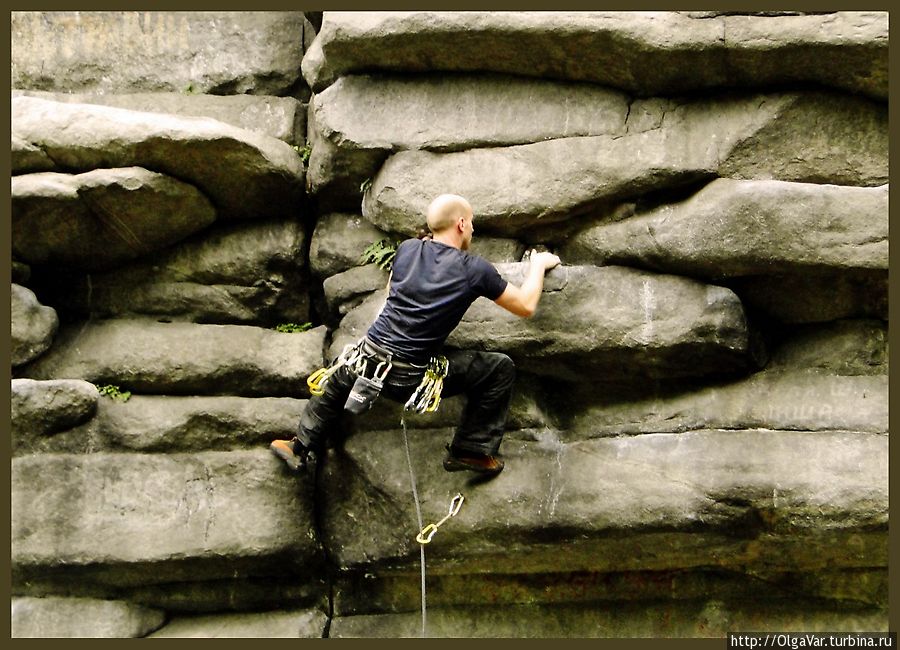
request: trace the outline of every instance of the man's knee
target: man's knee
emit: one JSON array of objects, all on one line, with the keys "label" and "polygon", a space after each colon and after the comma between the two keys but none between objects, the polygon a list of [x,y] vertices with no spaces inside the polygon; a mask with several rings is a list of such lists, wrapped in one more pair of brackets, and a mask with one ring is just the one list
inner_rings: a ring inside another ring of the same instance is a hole
[{"label": "man's knee", "polygon": [[495,376],[497,382],[510,385],[514,382],[515,376],[515,365],[512,359],[504,353],[496,352],[486,352],[488,365],[491,369],[491,373]]}]

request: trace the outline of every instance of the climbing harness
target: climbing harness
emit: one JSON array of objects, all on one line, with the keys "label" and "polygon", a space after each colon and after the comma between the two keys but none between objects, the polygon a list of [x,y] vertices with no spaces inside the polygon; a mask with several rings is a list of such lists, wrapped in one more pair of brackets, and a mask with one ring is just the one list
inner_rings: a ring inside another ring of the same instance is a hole
[{"label": "climbing harness", "polygon": [[[350,343],[345,346],[339,356],[330,366],[321,368],[312,373],[307,379],[307,383],[311,394],[317,396],[323,395],[325,391],[325,386],[332,375],[341,367],[345,365],[354,366],[360,362],[365,363],[361,349],[362,339],[354,343]],[[361,367],[365,370],[365,364]]]}]

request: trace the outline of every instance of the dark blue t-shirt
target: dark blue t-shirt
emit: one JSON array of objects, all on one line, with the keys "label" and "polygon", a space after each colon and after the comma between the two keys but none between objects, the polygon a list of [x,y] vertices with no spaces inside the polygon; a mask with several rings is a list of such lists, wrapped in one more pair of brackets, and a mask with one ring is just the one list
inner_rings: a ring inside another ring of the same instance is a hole
[{"label": "dark blue t-shirt", "polygon": [[459,323],[472,302],[482,296],[494,301],[506,290],[507,281],[502,279],[494,266],[483,258],[442,243],[430,240],[409,239],[398,247],[394,260],[389,294],[383,310],[368,331],[368,337],[404,360],[423,363],[438,352],[446,339]]}]

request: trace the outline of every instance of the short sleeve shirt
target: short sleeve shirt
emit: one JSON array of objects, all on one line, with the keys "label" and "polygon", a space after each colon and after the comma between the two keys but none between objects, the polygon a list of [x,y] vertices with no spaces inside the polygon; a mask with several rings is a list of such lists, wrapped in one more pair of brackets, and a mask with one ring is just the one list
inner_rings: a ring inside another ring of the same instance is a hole
[{"label": "short sleeve shirt", "polygon": [[483,258],[442,243],[430,240],[409,239],[400,245],[394,258],[391,283],[385,307],[368,331],[369,338],[404,360],[423,363],[431,356],[438,353],[446,339],[459,323],[471,304],[480,296],[494,301],[505,291],[507,284],[493,265]]}]

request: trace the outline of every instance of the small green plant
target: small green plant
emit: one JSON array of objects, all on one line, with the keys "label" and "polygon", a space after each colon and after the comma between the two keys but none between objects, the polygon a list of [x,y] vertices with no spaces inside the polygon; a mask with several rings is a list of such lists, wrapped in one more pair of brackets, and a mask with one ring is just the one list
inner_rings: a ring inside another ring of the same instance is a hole
[{"label": "small green plant", "polygon": [[370,178],[365,179],[360,185],[360,194],[364,194],[371,188],[372,184],[372,179]]},{"label": "small green plant", "polygon": [[194,94],[196,91],[194,87],[193,83],[189,83],[184,89],[184,93],[189,94]]},{"label": "small green plant", "polygon": [[131,391],[122,391],[120,387],[115,385],[105,385],[97,387],[100,395],[125,402],[131,397]]},{"label": "small green plant", "polygon": [[396,254],[397,243],[392,242],[388,239],[382,239],[372,243],[366,247],[360,259],[360,263],[365,264],[374,263],[383,270],[390,271]]},{"label": "small green plant", "polygon": [[303,162],[304,166],[308,165],[311,153],[311,146],[308,144],[303,147],[297,145],[293,145],[293,149],[297,152]]},{"label": "small green plant", "polygon": [[274,329],[279,332],[286,333],[291,333],[304,332],[312,328],[312,322],[307,322],[302,324],[290,323],[284,323],[277,325]]}]

